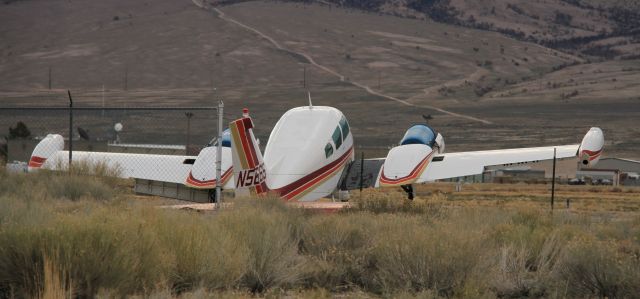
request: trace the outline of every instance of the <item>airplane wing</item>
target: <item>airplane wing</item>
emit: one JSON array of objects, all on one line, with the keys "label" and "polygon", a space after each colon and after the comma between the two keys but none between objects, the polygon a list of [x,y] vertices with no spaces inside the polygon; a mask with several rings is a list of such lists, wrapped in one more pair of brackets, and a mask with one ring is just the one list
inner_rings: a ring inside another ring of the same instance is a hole
[{"label": "airplane wing", "polygon": [[[205,147],[197,156],[141,154],[123,153],[101,152],[73,151],[73,162],[87,163],[94,165],[101,163],[115,171],[114,175],[124,178],[133,178],[181,184],[198,189],[211,189],[216,187],[216,160],[217,154],[216,147]],[[66,169],[69,163],[68,152],[64,150],[64,142],[62,136],[54,134],[50,134],[39,143],[34,150],[29,163],[29,171],[33,171],[41,168],[55,170]],[[221,181],[224,189],[233,188],[231,151],[230,143],[225,141],[225,137],[223,134],[222,146]]]},{"label": "airplane wing", "polygon": [[[481,174],[485,171],[486,167],[500,165],[507,166],[553,159],[554,147],[556,151],[556,158],[560,159],[576,157],[580,146],[579,144],[553,147],[543,147],[465,152],[461,152],[435,155],[416,179],[409,183],[421,183],[444,179]],[[348,169],[341,181],[340,190],[353,190],[361,188],[380,187],[380,181],[381,171],[386,158],[356,160],[350,164]]]},{"label": "airplane wing", "polygon": [[399,145],[390,150],[381,169],[376,186],[389,187],[407,185],[463,176],[482,174],[487,166],[508,166],[554,159],[553,158],[555,148],[557,159],[572,158],[580,158],[580,162],[585,167],[590,167],[598,163],[604,144],[604,136],[600,128],[591,128],[583,138],[581,144],[540,147],[509,149],[470,152],[450,153],[446,154],[441,151],[444,144],[431,146],[420,142]]},{"label": "airplane wing", "polygon": [[[125,178],[134,178],[173,183],[185,184],[185,180],[188,176],[192,166],[189,162],[195,160],[196,156],[153,155],[147,154],[114,153],[106,152],[95,152],[73,151],[73,162],[87,163],[91,165],[96,165],[103,162],[108,168],[113,170],[118,177]],[[57,151],[43,163],[42,168],[54,170],[68,168],[68,151]]]},{"label": "airplane wing", "polygon": [[583,167],[592,167],[597,163],[603,151],[604,136],[600,128],[591,128],[584,137],[580,144],[556,146],[480,151],[449,153],[443,153],[444,143],[438,142],[431,144],[420,142],[399,145],[391,149],[386,158],[382,159],[357,160],[352,163],[341,181],[340,190],[346,190],[371,187],[385,187],[404,186],[416,183],[421,183],[444,179],[482,174],[488,166],[507,166],[536,162],[553,159],[555,149],[556,159],[578,158]]},{"label": "airplane wing", "polygon": [[419,183],[464,176],[482,174],[487,166],[508,166],[536,162],[553,159],[554,149],[556,150],[556,158],[560,159],[577,157],[580,144],[571,145],[512,149],[449,153],[434,156],[433,158],[416,182]]}]

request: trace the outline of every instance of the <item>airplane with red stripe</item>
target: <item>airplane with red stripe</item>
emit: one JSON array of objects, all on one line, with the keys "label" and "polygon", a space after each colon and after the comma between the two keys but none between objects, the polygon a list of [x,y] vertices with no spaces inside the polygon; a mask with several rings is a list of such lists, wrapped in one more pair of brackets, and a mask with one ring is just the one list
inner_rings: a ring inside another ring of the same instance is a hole
[{"label": "airplane with red stripe", "polygon": [[[500,166],[519,165],[553,159],[574,159],[583,167],[591,167],[597,163],[603,151],[604,135],[599,128],[591,128],[579,144],[498,150],[445,153],[444,137],[426,124],[414,125],[407,130],[397,146],[391,148],[385,158],[363,160],[358,167],[354,167],[354,140],[349,124],[344,114],[336,108],[324,106],[315,106],[311,105],[291,109],[282,115],[272,130],[263,155],[253,131],[254,122],[245,108],[242,117],[229,123],[229,127],[218,142],[222,144],[221,171],[221,186],[226,189],[234,190],[236,196],[255,196],[268,194],[293,202],[308,202],[360,187],[400,187],[407,192],[409,199],[413,198],[413,185],[445,179],[481,174],[490,166]],[[216,187],[215,173],[217,157],[216,146],[204,147],[198,156],[184,156],[89,152],[73,151],[74,159],[106,163],[121,170],[118,175],[127,178],[136,178],[181,184],[193,188],[210,190]],[[29,162],[29,171],[44,168],[54,169],[66,166],[68,153],[64,149],[64,142],[61,136],[50,134],[37,145]],[[354,183],[353,172],[358,174]],[[364,177],[373,178],[365,182]]]}]

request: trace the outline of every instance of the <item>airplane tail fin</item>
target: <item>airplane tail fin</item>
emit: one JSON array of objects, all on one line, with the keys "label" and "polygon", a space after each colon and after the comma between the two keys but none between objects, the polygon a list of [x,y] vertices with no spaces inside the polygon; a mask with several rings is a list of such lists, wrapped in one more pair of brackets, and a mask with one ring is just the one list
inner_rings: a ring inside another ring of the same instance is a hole
[{"label": "airplane tail fin", "polygon": [[56,152],[64,150],[64,140],[62,136],[57,134],[49,134],[37,144],[30,158],[28,165],[28,171],[34,171],[41,168],[48,159],[53,156]]},{"label": "airplane tail fin", "polygon": [[232,151],[233,171],[235,183],[235,193],[237,197],[266,194],[268,191],[266,184],[266,170],[264,165],[263,158],[252,130],[253,126],[252,120],[249,116],[248,109],[243,109],[243,117],[234,121],[229,124],[231,135],[231,145]]}]

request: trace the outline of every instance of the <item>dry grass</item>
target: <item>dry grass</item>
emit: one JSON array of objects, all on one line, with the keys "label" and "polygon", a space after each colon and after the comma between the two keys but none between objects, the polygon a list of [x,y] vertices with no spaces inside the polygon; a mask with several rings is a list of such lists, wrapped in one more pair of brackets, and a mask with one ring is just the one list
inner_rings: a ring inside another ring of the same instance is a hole
[{"label": "dry grass", "polygon": [[[550,185],[540,184],[464,184],[461,192],[455,192],[455,183],[439,183],[435,184],[426,184],[417,186],[416,191],[419,199],[427,199],[431,202],[436,202],[434,198],[443,198],[447,206],[468,207],[497,207],[517,210],[524,208],[537,210],[550,208]],[[556,185],[555,210],[587,215],[606,215],[618,217],[635,217],[640,210],[640,187],[584,186]],[[370,190],[364,193],[373,196],[378,191]],[[404,196],[399,191],[395,196]],[[567,199],[570,203],[567,209]]]},{"label": "dry grass", "polygon": [[[640,289],[640,219],[638,215],[609,220],[584,214],[558,213],[552,216],[541,209],[492,206],[465,206],[446,192],[436,192],[409,204],[394,192],[370,192],[355,201],[355,208],[336,214],[315,214],[288,207],[277,199],[237,201],[233,208],[212,215],[161,209],[140,203],[125,191],[117,191],[113,197],[93,199],[90,192],[78,199],[31,190],[34,183],[43,190],[51,190],[53,185],[65,180],[96,183],[99,188],[113,188],[110,182],[93,177],[41,172],[28,175],[1,174],[0,205],[0,297],[113,297],[134,296],[158,298],[247,297],[255,296],[278,297],[283,296],[325,298],[337,295],[348,297],[459,297],[463,298],[522,297],[633,297]],[[497,190],[503,186],[486,186]]]},{"label": "dry grass", "polygon": [[43,293],[38,297],[46,299],[58,299],[73,298],[73,287],[72,283],[69,279],[68,273],[58,268],[55,263],[46,257],[43,258],[44,264],[44,270]]}]

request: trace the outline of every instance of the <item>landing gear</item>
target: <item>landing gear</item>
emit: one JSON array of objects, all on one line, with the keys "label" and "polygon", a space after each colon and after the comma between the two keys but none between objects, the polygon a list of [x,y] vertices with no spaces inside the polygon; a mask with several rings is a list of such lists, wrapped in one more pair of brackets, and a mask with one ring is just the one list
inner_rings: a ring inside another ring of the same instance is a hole
[{"label": "landing gear", "polygon": [[413,200],[414,199],[414,195],[413,188],[411,184],[407,184],[409,185],[401,185],[401,187],[407,194],[409,200]]},{"label": "landing gear", "polygon": [[208,192],[209,202],[211,203],[215,203],[217,202],[216,197],[216,190],[214,189],[210,189]]}]

